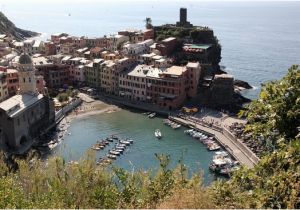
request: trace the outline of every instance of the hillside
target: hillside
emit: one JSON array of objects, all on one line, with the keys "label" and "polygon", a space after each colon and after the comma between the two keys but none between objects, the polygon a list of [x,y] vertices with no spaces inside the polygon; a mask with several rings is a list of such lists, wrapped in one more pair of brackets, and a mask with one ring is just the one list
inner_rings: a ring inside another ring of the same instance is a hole
[{"label": "hillside", "polygon": [[15,40],[20,41],[25,39],[26,38],[27,38],[39,35],[38,33],[26,30],[21,29],[17,27],[1,12],[0,13],[0,34],[2,34],[11,35]]}]

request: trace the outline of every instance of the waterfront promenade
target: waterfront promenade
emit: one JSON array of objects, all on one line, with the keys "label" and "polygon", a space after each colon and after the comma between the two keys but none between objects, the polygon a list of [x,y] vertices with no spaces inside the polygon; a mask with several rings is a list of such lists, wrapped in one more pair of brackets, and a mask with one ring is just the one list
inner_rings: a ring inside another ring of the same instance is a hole
[{"label": "waterfront promenade", "polygon": [[170,117],[170,119],[176,122],[192,128],[195,129],[203,131],[210,134],[214,136],[223,147],[237,160],[242,164],[250,168],[253,168],[257,163],[259,159],[254,155],[256,154],[249,152],[246,147],[241,146],[241,143],[234,139],[229,137],[230,136],[223,134],[225,133],[223,129],[215,129],[201,125],[200,123],[196,123],[187,119],[184,119],[176,117]]}]

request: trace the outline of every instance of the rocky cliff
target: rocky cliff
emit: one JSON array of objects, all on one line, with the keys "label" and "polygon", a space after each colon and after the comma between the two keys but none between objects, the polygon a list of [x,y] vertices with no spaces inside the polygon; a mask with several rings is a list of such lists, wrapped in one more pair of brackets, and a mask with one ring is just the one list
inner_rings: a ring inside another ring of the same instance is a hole
[{"label": "rocky cliff", "polygon": [[0,34],[4,34],[12,36],[15,40],[20,41],[25,39],[31,37],[39,35],[38,33],[26,30],[21,29],[17,27],[1,12],[0,13]]}]

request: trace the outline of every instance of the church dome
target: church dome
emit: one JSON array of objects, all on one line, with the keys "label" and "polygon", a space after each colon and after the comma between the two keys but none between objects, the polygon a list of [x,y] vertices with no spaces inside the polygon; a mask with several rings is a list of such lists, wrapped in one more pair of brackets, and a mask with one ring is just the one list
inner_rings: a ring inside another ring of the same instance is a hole
[{"label": "church dome", "polygon": [[27,54],[21,54],[20,58],[19,59],[19,64],[32,64],[32,62],[31,57]]}]

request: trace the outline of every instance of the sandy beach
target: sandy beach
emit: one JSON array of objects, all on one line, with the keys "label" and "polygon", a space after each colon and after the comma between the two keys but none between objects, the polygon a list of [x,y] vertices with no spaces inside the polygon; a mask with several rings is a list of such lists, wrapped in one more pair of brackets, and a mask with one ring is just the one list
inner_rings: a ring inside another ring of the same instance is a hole
[{"label": "sandy beach", "polygon": [[95,101],[87,103],[88,102],[82,101],[84,102],[67,116],[69,120],[80,118],[93,115],[104,113],[110,113],[115,112],[121,110],[118,106],[105,103],[105,102],[99,100],[95,100]]}]

